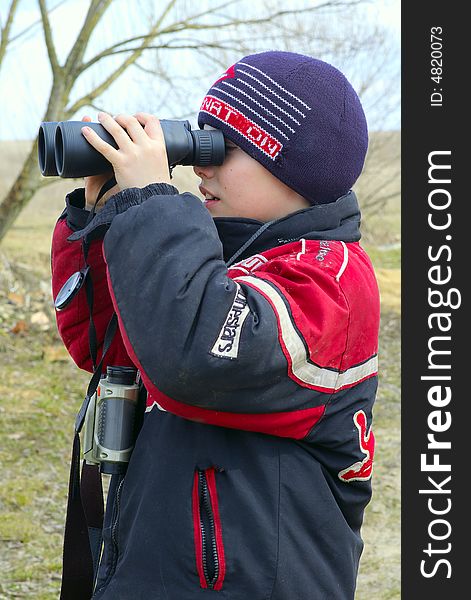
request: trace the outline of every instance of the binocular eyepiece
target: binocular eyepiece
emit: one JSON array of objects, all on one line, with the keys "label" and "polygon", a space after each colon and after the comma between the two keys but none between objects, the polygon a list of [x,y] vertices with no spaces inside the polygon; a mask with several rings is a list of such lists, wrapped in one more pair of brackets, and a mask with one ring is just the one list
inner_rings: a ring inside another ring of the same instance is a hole
[{"label": "binocular eyepiece", "polygon": [[[117,149],[116,141],[101,124],[78,121],[64,121],[62,122],[42,122],[39,129],[38,144],[39,167],[43,176],[59,176],[63,178],[76,178],[102,174],[113,169],[108,160],[88,143],[80,130],[86,125],[92,129],[105,141]],[[192,130],[189,121],[161,120],[168,158],[169,166],[184,165],[204,166],[222,164],[225,156],[224,136],[220,130]]]}]

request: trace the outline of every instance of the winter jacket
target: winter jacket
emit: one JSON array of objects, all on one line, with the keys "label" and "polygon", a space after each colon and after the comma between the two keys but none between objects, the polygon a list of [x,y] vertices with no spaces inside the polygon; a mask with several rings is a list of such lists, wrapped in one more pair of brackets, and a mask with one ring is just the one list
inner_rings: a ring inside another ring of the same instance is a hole
[{"label": "winter jacket", "polygon": [[[118,314],[119,330],[104,363],[137,366],[148,393],[146,413],[125,478],[119,481],[105,537],[105,545],[94,600],[190,600],[212,596],[233,600],[352,600],[363,543],[360,534],[365,506],[370,501],[373,454],[372,409],[377,387],[379,296],[371,261],[358,243],[360,214],[353,191],[331,204],[310,207],[266,225],[247,218],[212,218],[199,199],[163,184],[121,191],[108,202],[109,221],[88,235],[92,240],[88,257],[94,286],[94,317],[99,345],[113,310]],[[66,239],[85,224],[83,190],[77,190],[67,197],[67,207],[55,226],[52,249],[53,289],[54,297],[67,278],[84,264],[81,243]],[[88,341],[89,312],[83,288],[66,309],[57,313],[58,330],[77,366],[91,371]],[[256,233],[252,242],[228,269],[224,263]]]}]

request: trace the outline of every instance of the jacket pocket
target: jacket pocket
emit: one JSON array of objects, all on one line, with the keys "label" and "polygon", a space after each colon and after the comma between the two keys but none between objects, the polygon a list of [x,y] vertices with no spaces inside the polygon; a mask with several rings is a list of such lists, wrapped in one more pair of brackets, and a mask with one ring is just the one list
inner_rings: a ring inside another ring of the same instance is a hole
[{"label": "jacket pocket", "polygon": [[194,476],[192,499],[192,505],[196,564],[201,588],[217,590],[222,590],[226,568],[223,541],[216,486],[216,467],[205,469],[196,469]]}]

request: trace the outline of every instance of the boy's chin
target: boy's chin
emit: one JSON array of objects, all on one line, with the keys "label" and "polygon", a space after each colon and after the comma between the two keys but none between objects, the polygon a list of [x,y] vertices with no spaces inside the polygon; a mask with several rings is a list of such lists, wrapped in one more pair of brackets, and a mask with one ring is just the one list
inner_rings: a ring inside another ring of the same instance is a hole
[{"label": "boy's chin", "polygon": [[221,200],[205,200],[203,203],[204,205],[210,212],[221,203]]},{"label": "boy's chin", "polygon": [[210,213],[214,217],[219,217],[232,216],[228,214],[227,207],[225,207],[220,200],[216,201],[209,201],[204,203],[205,206]]}]

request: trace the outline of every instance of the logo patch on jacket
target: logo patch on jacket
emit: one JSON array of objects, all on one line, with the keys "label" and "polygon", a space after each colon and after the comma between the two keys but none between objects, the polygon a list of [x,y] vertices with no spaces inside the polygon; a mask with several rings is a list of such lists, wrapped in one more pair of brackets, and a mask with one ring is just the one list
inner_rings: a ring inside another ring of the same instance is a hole
[{"label": "logo patch on jacket", "polygon": [[365,454],[365,458],[361,461],[355,463],[338,473],[338,477],[345,482],[358,481],[366,481],[370,479],[372,475],[372,471],[375,440],[371,425],[367,433],[367,418],[364,411],[360,410],[355,413],[353,417],[354,423],[358,430],[359,438],[359,444],[361,452]]},{"label": "logo patch on jacket", "polygon": [[[258,254],[255,254],[235,264],[230,267],[229,272],[234,270],[238,270],[248,275],[249,275],[268,262],[268,259],[262,255]],[[230,276],[233,277],[232,273]]]},{"label": "logo patch on jacket", "polygon": [[239,285],[237,283],[237,290],[235,298],[226,318],[225,322],[210,352],[213,355],[222,358],[236,359],[238,355],[240,336],[243,323],[250,312],[250,310],[247,304],[247,300]]}]

